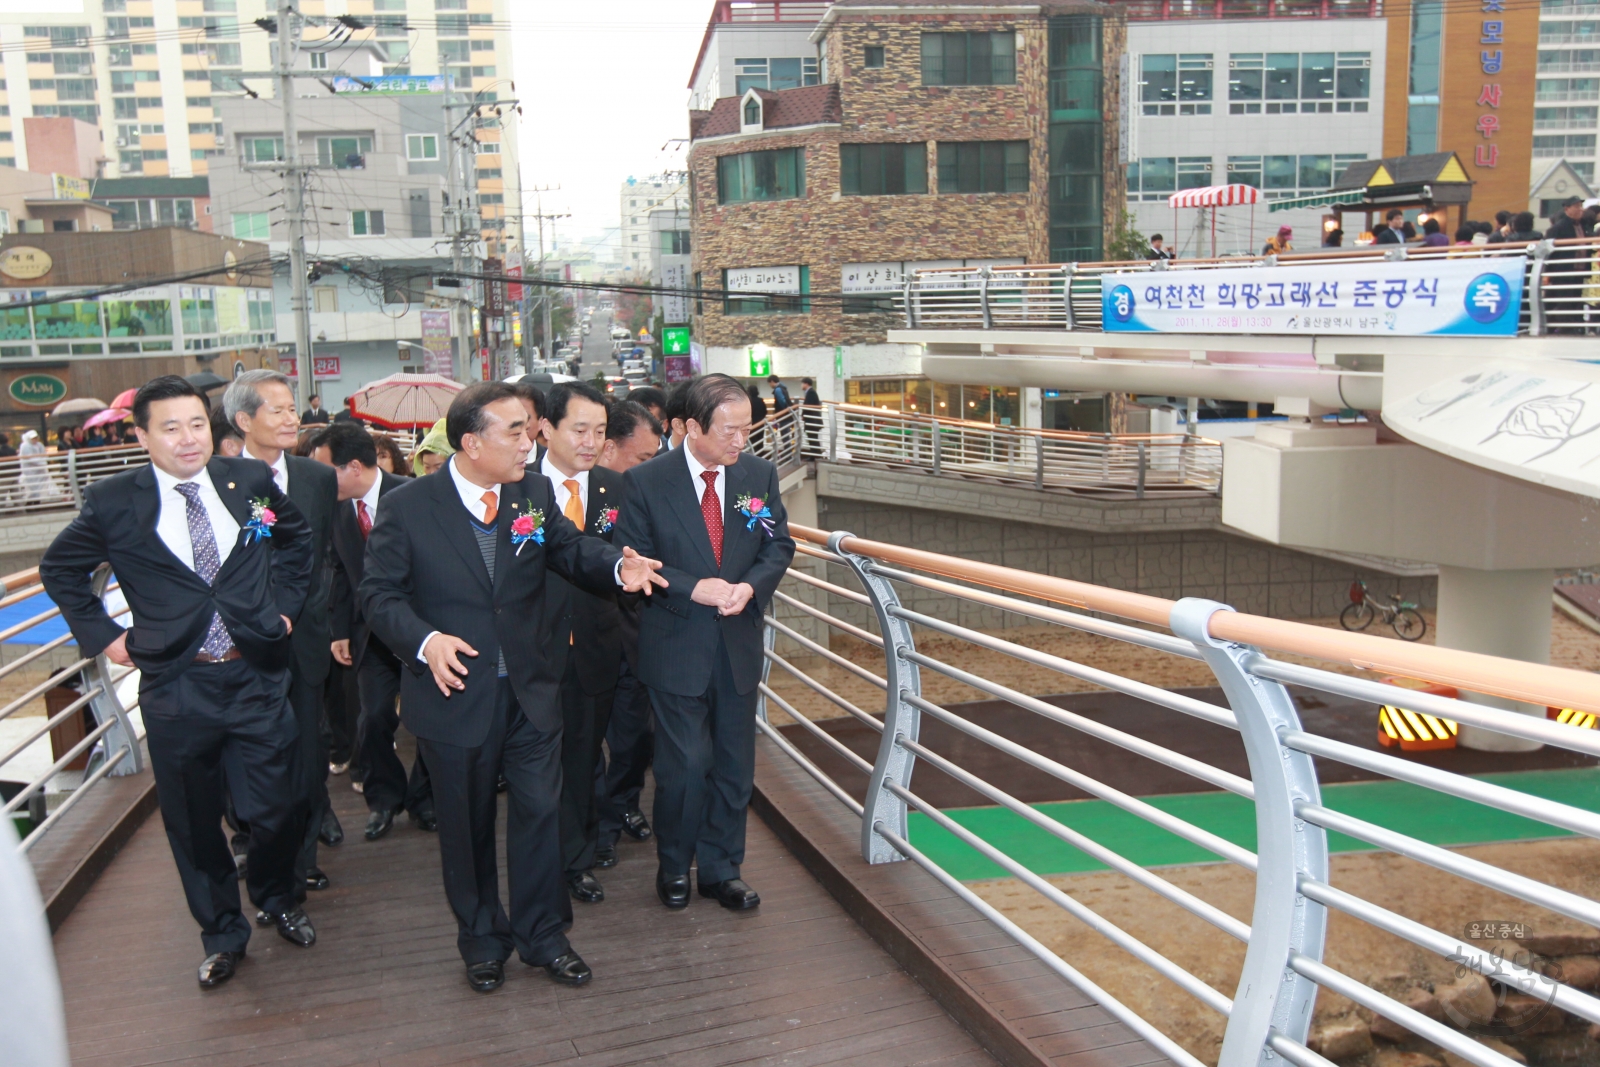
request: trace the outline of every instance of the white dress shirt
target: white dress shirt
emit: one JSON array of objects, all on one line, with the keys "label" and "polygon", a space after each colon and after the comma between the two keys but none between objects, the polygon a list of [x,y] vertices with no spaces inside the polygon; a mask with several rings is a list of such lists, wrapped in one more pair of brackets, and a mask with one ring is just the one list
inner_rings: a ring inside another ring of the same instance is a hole
[{"label": "white dress shirt", "polygon": [[367,493],[356,501],[351,501],[351,506],[356,512],[359,525],[360,510],[357,506],[358,503],[365,504],[369,520],[375,522],[376,509],[378,505],[382,483],[382,471],[378,471]]},{"label": "white dress shirt", "polygon": [[[280,452],[276,464],[268,463],[274,480],[280,491],[286,495],[288,494],[288,475],[286,459],[286,453]],[[242,449],[242,457],[265,462],[261,457],[254,455],[246,444]]]},{"label": "white dress shirt", "polygon": [[[565,514],[568,501],[572,494],[564,483],[570,478],[554,466],[547,451],[540,464],[540,473],[547,477],[553,485],[557,510]],[[589,471],[578,471],[569,479],[578,483],[580,509],[586,516],[589,492]]]},{"label": "white dress shirt", "polygon": [[[188,523],[186,497],[175,488],[181,481],[158,467],[152,466],[158,489],[159,509],[156,533],[170,551],[191,570],[195,569],[195,554]],[[241,527],[221,500],[207,470],[202,468],[189,482],[200,486],[199,499],[209,518],[216,541],[220,565],[226,562],[238,542]]]},{"label": "white dress shirt", "polygon": [[726,468],[722,465],[707,467],[699,462],[690,448],[685,444],[679,448],[686,458],[691,475],[697,504],[704,498],[705,483],[701,473],[713,469],[717,475],[714,484],[718,500],[725,515],[728,504],[726,492]]}]

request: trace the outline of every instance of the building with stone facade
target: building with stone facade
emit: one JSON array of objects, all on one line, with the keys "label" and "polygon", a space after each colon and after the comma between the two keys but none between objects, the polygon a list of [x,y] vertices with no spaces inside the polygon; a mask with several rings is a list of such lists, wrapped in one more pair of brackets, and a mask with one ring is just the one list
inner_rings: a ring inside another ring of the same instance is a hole
[{"label": "building with stone facade", "polygon": [[774,90],[753,86],[691,114],[689,169],[694,284],[710,295],[696,302],[694,329],[708,368],[747,377],[753,355],[787,378],[815,377],[823,397],[860,400],[875,396],[877,382],[894,382],[894,407],[980,415],[1001,423],[1038,424],[1015,391],[999,396],[979,384],[982,399],[920,380],[919,352],[884,340],[897,319],[890,307],[907,271],[926,267],[1099,259],[1115,219],[1121,176],[1118,160],[1116,71],[1123,50],[1124,27],[1113,6],[1088,1],[954,6],[839,0],[821,18],[810,36],[820,56],[818,85]]}]

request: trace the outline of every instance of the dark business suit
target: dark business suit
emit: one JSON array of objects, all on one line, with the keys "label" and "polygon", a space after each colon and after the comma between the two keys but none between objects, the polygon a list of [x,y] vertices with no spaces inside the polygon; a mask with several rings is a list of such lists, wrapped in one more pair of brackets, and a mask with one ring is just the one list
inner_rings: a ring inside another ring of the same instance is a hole
[{"label": "dark business suit", "polygon": [[637,669],[639,650],[639,620],[643,596],[622,595],[618,604],[622,657],[605,737],[607,757],[597,768],[596,792],[599,815],[597,842],[598,847],[614,847],[619,840],[625,814],[638,808],[646,773],[652,761],[654,742],[653,716],[648,688],[639,680]]},{"label": "dark business suit", "polygon": [[[551,609],[556,613],[555,640],[558,648],[571,637],[561,675],[560,697],[563,716],[561,826],[564,869],[571,874],[593,869],[598,838],[599,813],[595,795],[595,776],[609,720],[622,652],[617,601],[623,594],[613,586],[604,596],[592,594],[555,575],[549,579]],[[606,521],[605,514],[620,508],[623,494],[622,475],[598,466],[590,470],[583,534],[612,543],[616,520]]]},{"label": "dark business suit", "polygon": [[[755,697],[763,666],[762,615],[794,554],[773,464],[747,453],[727,469],[722,504],[724,533],[721,566],[717,564],[700,505],[704,484],[692,477],[682,448],[629,470],[616,541],[663,563],[660,573],[670,585],[646,600],[641,611],[638,674],[651,693],[656,726],[654,827],[662,871],[669,876],[688,875],[691,861],[698,859],[699,881],[703,886],[739,877],[744,851],[745,812],[753,785]],[[712,577],[753,586],[755,594],[740,615],[723,618],[714,607],[693,603],[691,593],[699,580]],[[734,505],[745,494],[761,498],[772,509],[771,534],[758,523],[752,531]]]},{"label": "dark business suit", "polygon": [[[347,640],[360,701],[354,758],[365,771],[363,794],[370,811],[397,812],[403,808],[417,814],[432,811],[432,794],[424,759],[417,755],[409,779],[393,745],[399,721],[396,704],[400,691],[402,665],[397,656],[372,633],[354,593],[363,578],[366,543],[353,500],[339,503],[332,533],[332,577],[330,611],[332,640]],[[381,500],[408,480],[379,470],[379,499]]]},{"label": "dark business suit", "polygon": [[[211,586],[169,550],[156,531],[162,500],[150,465],[112,477],[86,488],[81,512],[55,539],[40,564],[41,579],[85,655],[98,655],[125,632],[91,591],[91,573],[109,561],[133,614],[125,649],[141,672],[141,709],[165,828],[191,912],[201,926],[206,952],[243,951],[252,930],[240,911],[237,871],[221,829],[224,783],[251,829],[247,887],[256,906],[275,915],[295,908],[294,861],[305,811],[296,790],[300,744],[296,720],[287,698],[292,651],[281,617],[301,616],[313,564],[310,530],[296,506],[279,492],[266,466],[252,459],[214,457],[206,468],[217,493],[242,530]],[[212,663],[196,663],[214,614],[220,616],[241,658]],[[256,539],[246,530],[254,500],[264,500],[277,517],[269,537]]]},{"label": "dark business suit", "polygon": [[[557,511],[549,481],[537,477],[501,485],[491,574],[448,466],[394,490],[384,500],[368,543],[359,596],[372,632],[398,655],[407,668],[401,680],[401,719],[418,739],[432,778],[446,892],[458,922],[458,947],[467,964],[508,959],[513,947],[526,962],[541,966],[571,951],[564,932],[571,926],[571,906],[562,872],[559,826],[561,724],[559,658],[545,601],[552,571],[598,592],[612,588],[620,553],[597,538],[585,537]],[[469,670],[462,690],[443,696],[417,652],[432,630],[460,638],[479,653],[462,659]],[[511,903],[509,920],[500,902],[495,850],[496,778],[503,772],[508,786],[507,861]],[[543,512],[544,543],[511,544],[510,524],[535,510]],[[497,667],[503,649],[506,674]]]}]

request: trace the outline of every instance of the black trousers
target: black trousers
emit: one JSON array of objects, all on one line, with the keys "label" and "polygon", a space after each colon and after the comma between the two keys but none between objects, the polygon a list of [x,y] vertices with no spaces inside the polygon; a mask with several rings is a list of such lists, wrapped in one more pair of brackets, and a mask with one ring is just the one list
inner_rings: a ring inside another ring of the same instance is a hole
[{"label": "black trousers", "polygon": [[607,756],[598,766],[596,786],[599,809],[598,845],[606,847],[614,847],[621,834],[623,815],[638,808],[646,773],[651,763],[654,745],[653,719],[649,691],[637,677],[624,658],[614,694],[610,720],[605,736]]},{"label": "black trousers", "polygon": [[736,691],[726,647],[720,640],[715,667],[705,694],[689,697],[650,690],[655,713],[655,795],[653,819],[660,864],[667,874],[688,874],[691,862],[698,860],[698,880],[702,885],[739,877],[745,849],[745,817],[753,786],[756,689],[742,695]]},{"label": "black trousers", "polygon": [[583,872],[594,868],[600,815],[594,788],[595,774],[612,709],[613,689],[597,695],[586,693],[581,683],[575,655],[569,653],[560,689],[563,719],[562,743],[561,844],[565,872]]},{"label": "black trousers", "polygon": [[330,670],[323,689],[323,708],[322,733],[330,764],[348,763],[357,775],[353,780],[360,781],[358,764],[355,752],[358,714],[360,706],[357,693],[356,672],[336,662],[330,662]]},{"label": "black trousers", "polygon": [[[418,744],[430,770],[433,785],[445,892],[458,923],[458,948],[466,964],[508,959],[513,949],[527,964],[542,965],[571,950],[565,933],[572,925],[571,903],[562,873],[559,821],[561,782],[561,732],[538,730],[521,711],[509,682],[501,677],[489,733],[481,746],[470,748],[419,738]],[[501,905],[496,852],[497,778],[502,772],[507,780],[507,858],[510,916]]]},{"label": "black trousers", "polygon": [[433,810],[433,796],[426,763],[419,749],[408,778],[403,764],[395,750],[395,738],[399,723],[396,705],[400,690],[402,666],[397,658],[375,638],[370,639],[356,673],[361,708],[356,735],[356,757],[364,772],[364,796],[370,811],[399,812],[402,808],[416,814]]},{"label": "black trousers", "polygon": [[141,706],[163,821],[190,910],[201,928],[205,952],[244,951],[253,927],[241,912],[236,866],[222,828],[225,789],[249,831],[247,890],[254,905],[271,913],[293,910],[295,899],[294,863],[306,816],[297,783],[301,748],[297,721],[288,699],[288,672],[261,672],[241,659],[223,663],[192,665],[171,683],[141,688]]},{"label": "black trousers", "polygon": [[323,688],[321,684],[311,685],[300,680],[292,669],[289,699],[299,729],[300,755],[296,788],[305,805],[306,821],[294,866],[296,900],[302,902],[306,899],[305,877],[308,870],[318,865],[318,837],[324,816],[332,805],[327,790],[328,754],[322,735]]}]

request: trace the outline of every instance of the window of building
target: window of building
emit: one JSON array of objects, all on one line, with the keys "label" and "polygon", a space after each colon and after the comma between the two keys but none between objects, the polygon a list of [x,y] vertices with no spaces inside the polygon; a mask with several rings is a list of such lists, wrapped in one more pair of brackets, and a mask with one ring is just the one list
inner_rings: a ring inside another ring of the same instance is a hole
[{"label": "window of building", "polygon": [[804,150],[799,147],[721,156],[718,160],[718,203],[733,204],[754,201],[796,198],[805,196],[805,165]]},{"label": "window of building", "polygon": [[662,254],[670,255],[685,255],[691,252],[691,232],[686,230],[667,230],[660,232]]},{"label": "window of building", "polygon": [[439,65],[470,63],[470,46],[467,40],[439,40],[437,47],[437,56]]},{"label": "window of building", "polygon": [[927,33],[921,34],[922,85],[1007,85],[1016,83],[1016,36],[1013,30],[993,32]]},{"label": "window of building", "polygon": [[1141,56],[1141,92],[1142,112],[1146,115],[1210,115],[1213,90],[1213,58],[1211,54],[1155,54]]},{"label": "window of building", "polygon": [[468,21],[465,15],[441,15],[436,18],[437,35],[441,37],[465,37],[468,33]]},{"label": "window of building", "polygon": [[372,151],[372,136],[348,136],[346,137],[320,137],[316,139],[319,165],[332,166],[336,169],[363,169],[365,165],[365,156]]},{"label": "window of building", "polygon": [[[172,226],[194,228],[196,220],[193,200],[189,198],[161,198],[159,199],[115,200],[107,201],[113,212],[113,229],[122,230]],[[140,156],[136,151],[122,156]]]},{"label": "window of building", "polygon": [[413,161],[437,160],[439,156],[437,135],[427,134],[408,134],[406,138],[407,158]]},{"label": "window of building", "polygon": [[313,52],[308,54],[309,68],[313,70],[324,70],[328,69],[328,57],[326,52]]},{"label": "window of building", "polygon": [[320,313],[338,313],[338,292],[336,287],[330,286],[313,286],[311,291],[313,295],[313,311]]},{"label": "window of building", "polygon": [[809,313],[809,268],[805,266],[783,266],[779,267],[723,269],[723,288],[725,295],[723,312],[726,316],[789,313]]},{"label": "window of building", "polygon": [[479,180],[489,179],[500,180],[503,178],[503,169],[498,167],[492,168],[478,168],[476,173]]},{"label": "window of building", "polygon": [[148,162],[155,161],[163,161],[167,159],[167,152],[164,150],[142,150],[143,159]]},{"label": "window of building", "polygon": [[762,122],[762,109],[761,102],[754,97],[745,102],[743,109],[743,126],[760,126]]},{"label": "window of building", "polygon": [[132,60],[132,49],[130,45],[124,44],[113,44],[108,47],[108,64],[113,67],[124,66],[131,66]]},{"label": "window of building", "polygon": [[1600,79],[1592,78],[1565,78],[1561,79],[1539,79],[1536,83],[1536,101],[1600,100]]},{"label": "window of building", "polygon": [[139,150],[125,150],[119,152],[119,171],[123,174],[138,173],[142,172],[142,157]]},{"label": "window of building", "polygon": [[282,161],[284,157],[284,143],[282,137],[247,137],[240,139],[244,161],[257,163]]},{"label": "window of building", "polygon": [[927,168],[926,145],[922,142],[880,144],[844,144],[840,146],[841,168],[841,192],[847,195],[891,195],[927,193]]},{"label": "window of building", "polygon": [[939,142],[938,147],[938,189],[940,193],[1004,193],[1027,192],[1029,188],[1028,141],[1010,141],[1006,142]]},{"label": "window of building", "polygon": [[461,11],[465,11],[467,7],[466,0],[435,0],[434,4],[435,10],[444,11],[444,10]]},{"label": "window of building", "polygon": [[350,213],[350,236],[380,236],[386,234],[384,212],[380,210],[357,210]]},{"label": "window of building", "polygon": [[1538,158],[1553,158],[1594,156],[1596,149],[1596,134],[1567,134],[1565,135],[1535,135],[1533,139],[1533,157]]},{"label": "window of building", "polygon": [[1411,40],[1408,68],[1408,102],[1406,136],[1406,154],[1424,154],[1437,151],[1440,95],[1440,67],[1443,9],[1442,0],[1415,0],[1411,8]]},{"label": "window of building", "polygon": [[1205,187],[1212,184],[1212,162],[1211,157],[1144,157],[1129,164],[1127,182],[1129,200],[1163,201],[1172,193],[1180,190]]},{"label": "window of building", "polygon": [[885,46],[866,46],[864,50],[864,66],[869,69],[880,69],[885,67]]},{"label": "window of building", "polygon": [[68,53],[51,53],[51,59],[53,71],[56,75],[86,73],[92,71],[93,65],[93,53]]},{"label": "window of building", "polygon": [[504,204],[504,193],[482,193],[479,197],[480,204],[486,206]]},{"label": "window of building", "polygon": [[818,61],[814,58],[775,57],[771,58],[740,58],[735,60],[735,95],[741,96],[750,88],[779,90],[819,84]]},{"label": "window of building", "polygon": [[270,220],[268,212],[233,212],[232,217],[232,228],[234,237],[247,240],[266,241],[270,239]]},{"label": "window of building", "polygon": [[1345,52],[1341,53],[1233,53],[1229,60],[1230,114],[1345,113],[1369,111],[1371,60],[1369,52]]}]

